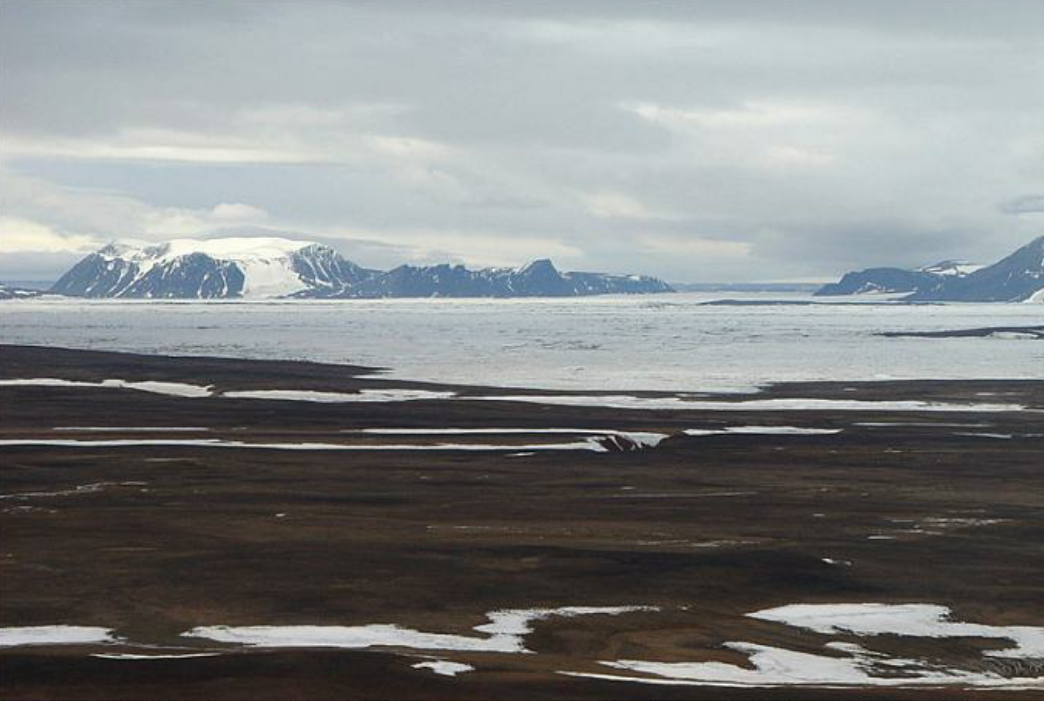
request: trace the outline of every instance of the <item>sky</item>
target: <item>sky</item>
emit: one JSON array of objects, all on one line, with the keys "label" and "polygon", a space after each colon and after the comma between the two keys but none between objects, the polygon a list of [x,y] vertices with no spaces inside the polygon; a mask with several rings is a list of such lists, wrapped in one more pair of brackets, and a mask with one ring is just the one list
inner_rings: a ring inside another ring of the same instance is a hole
[{"label": "sky", "polygon": [[677,282],[825,280],[851,269],[882,265],[918,266],[949,257],[989,263],[1044,232],[1044,0],[803,2],[519,0],[412,2],[4,0],[0,5],[0,280],[50,280],[108,240],[269,234],[323,241],[366,267],[453,262],[477,267],[511,265],[549,256],[561,269],[646,273]]}]

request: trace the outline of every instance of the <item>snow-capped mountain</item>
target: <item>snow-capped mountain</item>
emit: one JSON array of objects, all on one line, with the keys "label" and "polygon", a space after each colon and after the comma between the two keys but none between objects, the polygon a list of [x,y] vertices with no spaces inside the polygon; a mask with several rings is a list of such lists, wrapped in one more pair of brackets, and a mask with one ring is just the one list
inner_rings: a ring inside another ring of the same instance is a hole
[{"label": "snow-capped mountain", "polygon": [[340,291],[363,271],[342,258],[330,248],[309,242],[275,238],[225,238],[210,240],[177,239],[157,244],[133,242],[112,243],[83,259],[56,282],[51,291],[60,294],[91,297],[159,298],[216,298],[289,296],[315,289]]},{"label": "snow-capped mountain", "polygon": [[671,292],[671,288],[660,280],[644,276],[615,276],[592,273],[560,273],[549,260],[536,261],[520,269],[502,268],[470,270],[460,266],[443,265],[420,267],[404,265],[387,272],[362,268],[322,244],[277,238],[226,238],[206,240],[179,239],[157,244],[131,242],[110,244],[80,261],[54,284],[51,292],[73,296],[135,298],[224,298],[257,297],[331,298],[572,296],[614,293]]},{"label": "snow-capped mountain", "polygon": [[908,301],[950,301],[993,302],[1044,301],[1044,236],[1040,236],[995,264],[984,266],[955,261],[946,261],[914,270],[895,268],[875,268],[846,273],[839,282],[823,286],[814,294],[824,296],[872,293],[910,293],[902,299]]}]

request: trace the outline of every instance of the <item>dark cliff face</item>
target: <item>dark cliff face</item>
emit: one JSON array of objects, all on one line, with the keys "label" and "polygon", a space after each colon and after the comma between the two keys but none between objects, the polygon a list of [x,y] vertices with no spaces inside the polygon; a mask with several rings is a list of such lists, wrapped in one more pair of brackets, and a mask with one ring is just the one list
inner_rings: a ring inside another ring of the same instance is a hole
[{"label": "dark cliff face", "polygon": [[378,274],[379,271],[367,270],[344,258],[333,249],[316,244],[306,247],[291,255],[291,266],[308,289],[292,295],[296,297],[347,296]]},{"label": "dark cliff face", "polygon": [[234,263],[216,260],[202,253],[193,253],[162,265],[157,265],[128,287],[123,296],[141,298],[233,298],[241,296],[244,286],[244,275]]},{"label": "dark cliff face", "polygon": [[675,291],[671,286],[657,278],[646,276],[612,276],[595,273],[571,272],[566,275],[577,295],[618,294],[633,294],[670,293]]},{"label": "dark cliff face", "polygon": [[[266,275],[275,271],[293,292],[282,293],[294,298],[468,297],[561,297],[617,293],[641,294],[673,291],[665,282],[646,276],[615,276],[592,273],[560,273],[549,260],[539,260],[519,269],[496,268],[470,270],[460,265],[412,266],[404,265],[387,272],[362,268],[328,247],[312,243],[272,260]],[[82,259],[51,288],[52,293],[84,297],[155,298],[237,298],[249,290],[249,268],[236,262],[197,252],[171,257],[165,244],[143,249],[109,246]]]},{"label": "dark cliff face", "polygon": [[1044,235],[1017,250],[1012,254],[992,265],[978,270],[963,277],[944,277],[937,285],[919,290],[908,298],[912,301],[971,301],[982,302],[1026,300],[1044,288]]},{"label": "dark cliff face", "polygon": [[925,270],[907,270],[896,268],[875,268],[846,274],[839,282],[823,286],[815,294],[821,296],[855,294],[869,292],[910,292],[903,300],[918,302],[941,301],[992,302],[1013,302],[1024,301],[1044,289],[1044,235],[1032,241],[998,262],[966,274],[938,274]]},{"label": "dark cliff face", "polygon": [[562,276],[549,259],[542,259],[533,262],[516,271],[512,271],[510,282],[511,287],[518,296],[573,296],[580,293],[567,277]]},{"label": "dark cliff face", "polygon": [[460,265],[413,266],[403,265],[385,273],[366,271],[369,275],[353,286],[338,292],[320,290],[304,296],[321,296],[367,298],[392,297],[447,297],[452,298],[485,297],[503,298],[514,297],[565,297],[617,293],[641,294],[673,291],[667,284],[655,278],[640,276],[614,276],[595,273],[560,273],[550,261],[545,259],[536,261],[519,269],[496,268],[470,270]]},{"label": "dark cliff face", "polygon": [[51,287],[50,292],[63,295],[83,297],[118,297],[125,286],[137,276],[138,266],[128,261],[108,259],[98,253],[92,253],[80,261],[68,271]]},{"label": "dark cliff face", "polygon": [[234,263],[216,260],[202,253],[193,253],[165,263],[158,264],[145,271],[134,261],[105,256],[96,253],[88,256],[78,263],[52,286],[50,292],[63,295],[98,298],[233,298],[241,296],[244,285],[244,275]]},{"label": "dark cliff face", "polygon": [[825,285],[814,293],[817,296],[832,296],[871,293],[891,293],[914,292],[924,287],[932,285],[938,280],[940,276],[925,272],[885,267],[887,268],[872,268],[860,271],[846,273],[839,282]]}]

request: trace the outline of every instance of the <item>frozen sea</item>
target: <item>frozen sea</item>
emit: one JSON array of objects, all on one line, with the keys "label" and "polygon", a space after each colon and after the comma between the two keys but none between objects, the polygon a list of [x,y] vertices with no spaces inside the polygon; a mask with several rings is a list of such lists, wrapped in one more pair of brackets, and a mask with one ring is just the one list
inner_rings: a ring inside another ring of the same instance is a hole
[{"label": "frozen sea", "polygon": [[1044,324],[1044,304],[954,304],[917,306],[880,302],[860,302],[826,306],[707,306],[700,303],[715,299],[781,299],[781,295],[688,293],[665,295],[592,297],[571,299],[477,300],[222,301],[218,302],[41,299],[0,302],[0,335],[4,342],[151,353],[217,355],[249,358],[303,359],[385,367],[393,378],[504,386],[600,390],[747,391],[772,382],[806,380],[1044,378],[1044,342],[1015,338],[883,338],[876,333]]}]

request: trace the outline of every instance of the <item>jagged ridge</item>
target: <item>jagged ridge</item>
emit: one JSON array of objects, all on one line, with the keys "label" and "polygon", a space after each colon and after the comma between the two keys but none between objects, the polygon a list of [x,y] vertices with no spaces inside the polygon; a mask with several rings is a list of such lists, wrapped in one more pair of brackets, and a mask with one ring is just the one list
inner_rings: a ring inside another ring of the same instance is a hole
[{"label": "jagged ridge", "polygon": [[273,238],[234,238],[200,241],[181,239],[159,244],[111,244],[85,257],[55,283],[50,292],[72,296],[132,298],[233,298],[244,297],[345,298],[420,297],[561,297],[617,293],[673,292],[666,283],[648,276],[617,276],[595,273],[559,272],[549,260],[539,260],[518,269],[502,268],[471,270],[459,265],[414,266],[404,265],[387,272],[362,268],[327,246],[310,242]]}]

